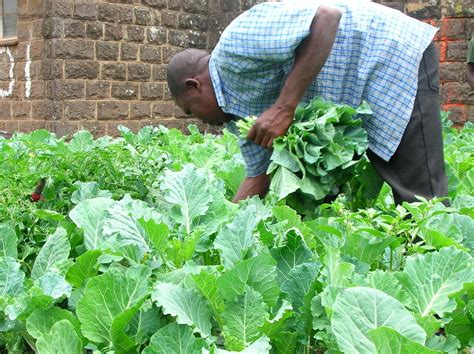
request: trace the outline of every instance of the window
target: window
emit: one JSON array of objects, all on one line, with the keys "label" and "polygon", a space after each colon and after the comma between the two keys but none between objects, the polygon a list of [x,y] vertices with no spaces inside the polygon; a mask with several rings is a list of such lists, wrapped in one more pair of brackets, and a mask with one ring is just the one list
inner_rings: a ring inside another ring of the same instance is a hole
[{"label": "window", "polygon": [[17,0],[0,0],[0,40],[2,43],[11,39],[16,39],[17,33]]}]

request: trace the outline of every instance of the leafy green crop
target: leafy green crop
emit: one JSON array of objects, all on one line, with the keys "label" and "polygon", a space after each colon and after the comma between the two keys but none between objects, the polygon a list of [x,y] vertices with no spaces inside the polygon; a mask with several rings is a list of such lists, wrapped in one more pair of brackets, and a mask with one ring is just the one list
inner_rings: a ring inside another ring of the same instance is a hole
[{"label": "leafy green crop", "polygon": [[[329,195],[337,195],[341,190],[342,186],[353,178],[355,169],[365,160],[361,158],[368,146],[367,134],[362,127],[362,120],[354,116],[358,114],[370,115],[372,112],[365,101],[357,110],[346,105],[337,105],[314,98],[309,104],[298,107],[295,113],[294,121],[285,135],[274,140],[273,147],[272,162],[268,169],[268,173],[272,175],[271,190],[279,200],[286,198],[289,204],[302,210],[313,208],[322,200]],[[245,138],[257,117],[247,117],[237,122],[241,137]]]},{"label": "leafy green crop", "polygon": [[[316,159],[321,169],[337,179],[320,183],[332,193],[350,169],[358,178],[343,187],[345,193],[330,204],[320,204],[303,217],[290,206],[295,196],[307,198],[301,186],[278,201],[274,194],[263,200],[252,198],[235,205],[229,201],[245,174],[236,138],[227,132],[219,136],[201,134],[192,125],[186,135],[175,129],[146,127],[136,134],[122,126],[120,139],[105,137],[94,140],[88,132],[77,132],[70,141],[43,130],[0,140],[0,189],[0,351],[15,353],[155,353],[411,353],[468,353],[474,345],[474,203],[472,179],[474,129],[468,124],[460,132],[445,126],[446,158],[450,175],[451,208],[435,200],[394,206],[386,184],[379,195],[368,187],[374,180],[366,161],[352,165],[354,156],[362,153],[366,146],[353,110],[316,101],[299,111],[300,124],[274,144],[293,153],[290,160],[304,168],[295,172],[285,167],[278,152],[272,163],[274,171],[298,180],[323,177],[312,173],[308,159]],[[43,180],[42,198],[30,197]],[[314,121],[308,121],[312,114],[320,116]],[[312,193],[310,206],[317,198]]]}]

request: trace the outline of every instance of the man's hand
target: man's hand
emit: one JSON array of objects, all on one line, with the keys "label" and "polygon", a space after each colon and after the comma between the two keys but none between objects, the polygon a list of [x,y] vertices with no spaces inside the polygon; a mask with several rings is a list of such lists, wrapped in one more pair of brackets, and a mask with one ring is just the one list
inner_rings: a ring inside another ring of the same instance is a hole
[{"label": "man's hand", "polygon": [[264,174],[254,177],[248,177],[243,181],[238,190],[232,201],[236,203],[247,198],[255,195],[259,195],[260,197],[264,197],[267,193],[269,189],[270,183],[270,179],[268,175]]},{"label": "man's hand", "polygon": [[247,137],[248,139],[253,141],[257,144],[269,149],[272,147],[273,141],[276,137],[284,135],[292,123],[295,109],[292,107],[282,107],[275,104],[267,110],[259,117],[250,130]]}]

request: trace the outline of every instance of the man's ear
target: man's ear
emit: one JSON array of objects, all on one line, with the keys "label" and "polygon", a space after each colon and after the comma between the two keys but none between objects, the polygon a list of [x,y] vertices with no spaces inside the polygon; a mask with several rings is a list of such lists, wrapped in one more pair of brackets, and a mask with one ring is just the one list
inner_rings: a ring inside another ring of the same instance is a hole
[{"label": "man's ear", "polygon": [[188,90],[189,89],[193,88],[200,89],[201,83],[197,80],[193,78],[189,78],[185,80],[185,86]]}]

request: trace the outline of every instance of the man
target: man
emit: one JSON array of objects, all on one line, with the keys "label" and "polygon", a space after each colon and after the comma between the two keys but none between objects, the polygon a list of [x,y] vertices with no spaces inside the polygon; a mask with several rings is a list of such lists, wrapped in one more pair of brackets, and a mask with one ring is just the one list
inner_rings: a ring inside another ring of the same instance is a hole
[{"label": "man", "polygon": [[471,86],[474,90],[474,37],[472,37],[469,44],[467,59],[466,77],[467,81]]},{"label": "man", "polygon": [[201,50],[189,49],[176,55],[168,65],[168,82],[172,96],[185,113],[192,114],[210,124],[227,123],[230,130],[235,131],[234,120],[250,115],[260,116],[246,138],[239,143],[247,167],[247,176],[235,196],[236,201],[255,195],[266,195],[269,185],[269,178],[265,173],[270,161],[272,143],[275,137],[285,134],[292,121],[295,109],[299,102],[307,102],[315,95],[334,102],[357,106],[364,100],[370,103],[374,116],[363,119],[369,138],[369,158],[384,180],[391,185],[397,203],[416,200],[415,194],[426,198],[447,196],[447,179],[444,168],[439,101],[438,59],[432,42],[436,29],[392,9],[368,1],[336,0],[324,5],[317,1],[270,3],[259,4],[242,14],[228,26],[211,54]]}]

